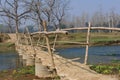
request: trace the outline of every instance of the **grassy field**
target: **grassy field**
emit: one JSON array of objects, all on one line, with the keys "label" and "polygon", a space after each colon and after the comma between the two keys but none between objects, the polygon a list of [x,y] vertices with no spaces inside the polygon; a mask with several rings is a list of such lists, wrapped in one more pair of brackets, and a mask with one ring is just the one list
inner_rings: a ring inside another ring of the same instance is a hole
[{"label": "grassy field", "polygon": [[[100,45],[101,43],[101,45],[105,44],[109,43],[107,44],[119,43],[120,41],[120,32],[115,32],[117,33],[113,32],[115,33],[91,33],[90,36],[90,41],[91,45]],[[63,45],[67,44],[65,45],[69,44],[64,42],[66,41],[81,42],[86,42],[86,35],[88,34],[84,33],[72,33],[71,35],[71,33],[67,35],[59,35],[58,38],[58,44],[65,44]]]},{"label": "grassy field", "polygon": [[[120,33],[92,33],[90,34],[90,38],[91,40],[89,41],[94,42],[103,41],[107,41],[120,40]],[[59,38],[68,40],[73,41],[84,41],[82,42],[86,41],[86,35],[88,34],[84,33],[72,33],[71,35],[71,33],[67,35],[63,35],[59,36]]]}]

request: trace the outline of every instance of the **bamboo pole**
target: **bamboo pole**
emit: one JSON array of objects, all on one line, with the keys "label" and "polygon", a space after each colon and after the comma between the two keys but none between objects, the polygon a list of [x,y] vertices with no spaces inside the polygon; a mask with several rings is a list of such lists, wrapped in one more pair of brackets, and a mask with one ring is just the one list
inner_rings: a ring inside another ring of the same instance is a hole
[{"label": "bamboo pole", "polygon": [[37,32],[31,33],[31,35],[40,34],[50,35],[53,34],[67,34],[69,32],[61,30],[59,31],[51,31],[49,32],[45,31],[41,32]]},{"label": "bamboo pole", "polygon": [[79,42],[67,41],[57,41],[57,43],[66,43],[73,44],[84,45],[88,45],[88,43]]},{"label": "bamboo pole", "polygon": [[[97,29],[104,30],[109,30],[120,31],[120,28],[116,28],[104,27],[100,26],[102,27],[91,27],[91,30],[99,30]],[[89,28],[85,27],[81,27],[79,28],[70,28],[62,29],[62,31],[66,31],[75,30],[87,30]]]},{"label": "bamboo pole", "polygon": [[35,58],[37,53],[36,52],[35,48],[33,44],[32,39],[30,35],[30,33],[27,27],[26,28],[27,32],[29,36],[28,36],[30,40],[31,46],[34,52],[33,57]]},{"label": "bamboo pole", "polygon": [[53,52],[55,51],[55,47],[58,36],[56,33],[54,41],[52,53]]},{"label": "bamboo pole", "polygon": [[[51,57],[51,60],[52,68],[55,69],[55,65],[53,55],[52,53],[50,44],[48,35],[46,33],[45,36],[47,45],[48,51]],[[46,28],[47,24],[46,26],[46,21],[43,21],[43,23],[44,31],[47,32],[47,26]]]},{"label": "bamboo pole", "polygon": [[89,24],[87,34],[87,39],[86,44],[87,42],[86,48],[85,57],[84,64],[87,64],[88,58],[88,51],[89,45],[90,35],[90,31],[91,25],[89,21]]}]

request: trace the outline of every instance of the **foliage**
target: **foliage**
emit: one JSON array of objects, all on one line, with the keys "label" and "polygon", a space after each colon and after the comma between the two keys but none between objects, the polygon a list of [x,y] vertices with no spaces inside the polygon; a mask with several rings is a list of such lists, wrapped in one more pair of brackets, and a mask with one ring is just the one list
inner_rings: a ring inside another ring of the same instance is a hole
[{"label": "foliage", "polygon": [[33,74],[35,74],[35,67],[33,66],[29,66],[21,68],[20,68],[16,70],[13,71],[13,74],[18,75]]},{"label": "foliage", "polygon": [[120,60],[112,60],[112,63],[120,63]]},{"label": "foliage", "polygon": [[105,64],[107,65],[103,64],[98,64],[100,65],[94,65],[90,66],[90,70],[91,69],[97,72],[97,73],[106,74],[116,74],[120,73],[120,64]]},{"label": "foliage", "polygon": [[[107,45],[111,44],[118,43],[120,42],[119,39],[120,41],[120,37],[119,33],[101,33],[91,32],[90,37],[90,43],[94,45]],[[79,32],[81,33],[70,33],[67,35],[58,35],[58,39],[56,40],[61,41],[66,41],[64,40],[68,41],[81,42],[86,42],[86,36],[87,34],[83,32]],[[59,44],[63,44],[65,42],[60,43],[59,41]]]}]

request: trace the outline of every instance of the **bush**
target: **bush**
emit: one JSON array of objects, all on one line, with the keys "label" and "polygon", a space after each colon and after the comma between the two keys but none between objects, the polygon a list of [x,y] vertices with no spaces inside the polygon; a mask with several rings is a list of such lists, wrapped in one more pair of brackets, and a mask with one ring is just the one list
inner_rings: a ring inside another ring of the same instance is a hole
[{"label": "bush", "polygon": [[35,67],[33,66],[25,66],[27,67],[20,68],[16,70],[13,71],[13,75],[16,76],[24,75],[29,74],[33,74],[34,76],[35,72]]},{"label": "bush", "polygon": [[97,73],[106,74],[116,74],[120,73],[120,65],[93,65],[89,67],[91,68],[89,69],[91,69],[97,72]]}]

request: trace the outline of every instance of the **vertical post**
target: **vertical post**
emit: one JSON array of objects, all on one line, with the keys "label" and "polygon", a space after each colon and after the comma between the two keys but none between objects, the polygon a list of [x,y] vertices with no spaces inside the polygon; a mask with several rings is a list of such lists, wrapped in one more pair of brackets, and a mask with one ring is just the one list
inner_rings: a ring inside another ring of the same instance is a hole
[{"label": "vertical post", "polygon": [[[110,29],[111,25],[111,21],[110,23],[111,19],[109,16],[108,23]],[[111,30],[108,31],[111,32]]]},{"label": "vertical post", "polygon": [[88,51],[89,45],[90,35],[90,31],[91,25],[89,21],[89,24],[87,34],[87,42],[86,40],[87,43],[86,48],[85,57],[84,64],[87,64],[88,58]]},{"label": "vertical post", "polygon": [[34,53],[33,56],[34,60],[36,56],[36,51],[32,41],[32,38],[30,33],[27,27],[26,28],[28,34],[29,40],[30,38],[30,43]]},{"label": "vertical post", "polygon": [[52,52],[56,51],[55,50],[55,47],[58,35],[56,33],[55,37],[53,47],[53,51]]},{"label": "vertical post", "polygon": [[33,47],[32,39],[30,35],[30,33],[27,27],[26,26],[26,30],[28,34],[28,38],[29,36],[31,46]]},{"label": "vertical post", "polygon": [[[51,61],[53,69],[55,69],[55,66],[53,56],[51,49],[51,48],[48,35],[45,34],[46,41],[47,45],[48,51],[51,57]],[[46,23],[46,21],[43,21],[43,23],[44,31],[47,32]]]}]

